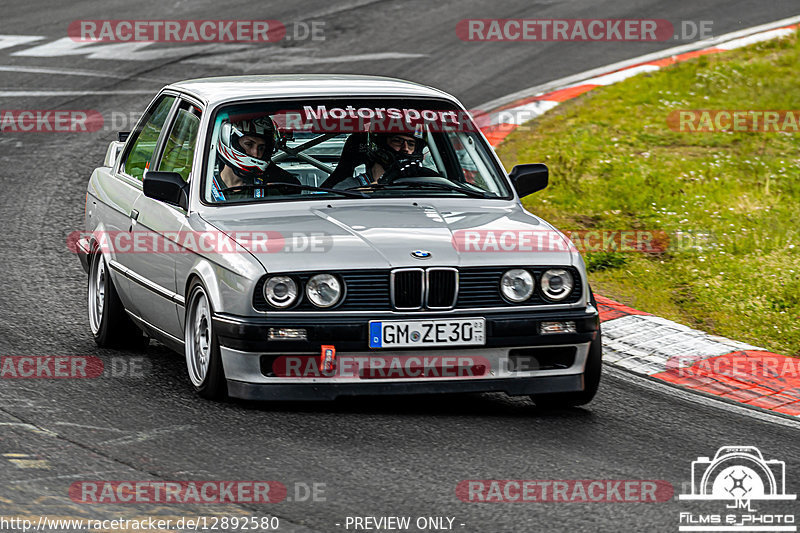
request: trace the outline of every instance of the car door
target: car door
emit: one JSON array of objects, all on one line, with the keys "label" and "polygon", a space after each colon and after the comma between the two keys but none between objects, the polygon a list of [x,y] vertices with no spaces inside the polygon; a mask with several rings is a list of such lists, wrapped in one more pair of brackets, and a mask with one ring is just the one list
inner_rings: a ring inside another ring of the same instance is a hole
[{"label": "car door", "polygon": [[[182,329],[178,317],[183,307],[183,287],[178,286],[175,273],[177,259],[187,252],[172,244],[180,241],[185,224],[187,213],[183,208],[140,195],[133,208],[138,214],[134,229],[134,242],[147,243],[147,253],[137,255],[133,260],[133,267],[143,279],[142,290],[137,291],[134,298],[144,320],[179,341],[183,338]],[[201,116],[201,105],[183,96],[175,108],[158,146],[155,164],[150,167],[160,171],[177,172],[186,182],[190,179]]]},{"label": "car door", "polygon": [[130,136],[114,173],[114,179],[104,181],[101,185],[102,190],[98,190],[105,212],[100,214],[100,219],[104,221],[111,258],[109,266],[113,271],[115,284],[126,309],[135,314],[139,313],[133,295],[137,289],[136,284],[131,282],[129,274],[133,257],[131,241],[136,200],[142,195],[142,176],[154,154],[158,139],[164,124],[177,100],[175,94],[162,94],[153,101]]}]

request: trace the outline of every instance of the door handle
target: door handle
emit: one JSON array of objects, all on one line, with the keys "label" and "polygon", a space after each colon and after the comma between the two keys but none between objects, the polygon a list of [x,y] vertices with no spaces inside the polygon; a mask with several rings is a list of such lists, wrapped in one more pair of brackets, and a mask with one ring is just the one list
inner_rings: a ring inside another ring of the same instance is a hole
[{"label": "door handle", "polygon": [[130,214],[131,224],[130,223],[129,233],[133,230],[136,225],[139,215],[139,211],[134,209],[133,209]]}]

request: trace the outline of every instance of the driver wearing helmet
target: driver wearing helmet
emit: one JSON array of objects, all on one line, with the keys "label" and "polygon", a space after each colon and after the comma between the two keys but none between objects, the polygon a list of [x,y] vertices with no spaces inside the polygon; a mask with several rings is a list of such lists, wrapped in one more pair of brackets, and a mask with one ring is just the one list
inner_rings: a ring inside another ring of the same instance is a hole
[{"label": "driver wearing helmet", "polygon": [[233,191],[237,196],[243,194],[253,198],[264,197],[265,189],[254,188],[250,190],[246,187],[274,182],[300,184],[298,179],[271,161],[271,157],[278,149],[279,132],[273,120],[268,115],[254,119],[233,122],[225,120],[221,126],[219,138],[217,143],[218,173],[213,176],[212,185],[212,196],[215,201],[225,201],[230,192],[224,190],[235,187],[243,187],[238,191]]},{"label": "driver wearing helmet", "polygon": [[422,132],[404,132],[395,133],[369,133],[365,149],[367,162],[365,172],[345,179],[335,184],[336,188],[350,188],[364,186],[375,183],[390,181],[396,177],[425,174],[426,169],[422,165],[422,154],[425,144]]},{"label": "driver wearing helmet", "polygon": [[370,146],[372,165],[367,167],[366,178],[370,179],[369,183],[375,183],[391,170],[398,170],[405,164],[421,161],[422,157],[423,140],[421,135],[418,136],[409,132],[390,134],[379,134],[375,140],[375,146]]}]

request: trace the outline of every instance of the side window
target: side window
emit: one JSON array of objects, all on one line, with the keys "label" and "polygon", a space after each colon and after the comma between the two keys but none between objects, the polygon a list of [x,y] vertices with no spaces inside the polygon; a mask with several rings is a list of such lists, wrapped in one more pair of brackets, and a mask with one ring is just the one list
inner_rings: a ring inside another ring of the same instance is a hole
[{"label": "side window", "polygon": [[183,102],[180,106],[166,142],[162,158],[158,170],[176,172],[180,174],[184,181],[188,181],[192,163],[200,121],[200,109],[187,102]]},{"label": "side window", "polygon": [[484,190],[502,194],[496,185],[495,180],[484,178],[492,175],[488,166],[489,164],[482,156],[477,149],[475,145],[475,137],[463,132],[456,132],[448,131],[447,135],[456,157],[463,173],[465,182],[479,187]]},{"label": "side window", "polygon": [[124,172],[141,181],[145,170],[149,167],[160,133],[174,101],[175,96],[164,96],[153,109],[143,127],[135,133],[136,137],[123,164]]}]

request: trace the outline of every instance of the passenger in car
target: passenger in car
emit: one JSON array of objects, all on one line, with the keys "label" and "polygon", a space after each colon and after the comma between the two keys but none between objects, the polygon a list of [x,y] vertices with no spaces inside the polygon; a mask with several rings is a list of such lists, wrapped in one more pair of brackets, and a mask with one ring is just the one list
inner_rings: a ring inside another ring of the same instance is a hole
[{"label": "passenger in car", "polygon": [[[271,156],[278,150],[279,132],[273,120],[268,115],[254,119],[235,122],[225,121],[221,125],[217,148],[218,172],[213,176],[212,189],[212,197],[217,201],[226,201],[225,189],[233,187],[256,185],[273,182],[299,184],[299,180],[294,176],[271,161]],[[234,191],[235,196],[263,197],[267,192],[263,189]]]}]

